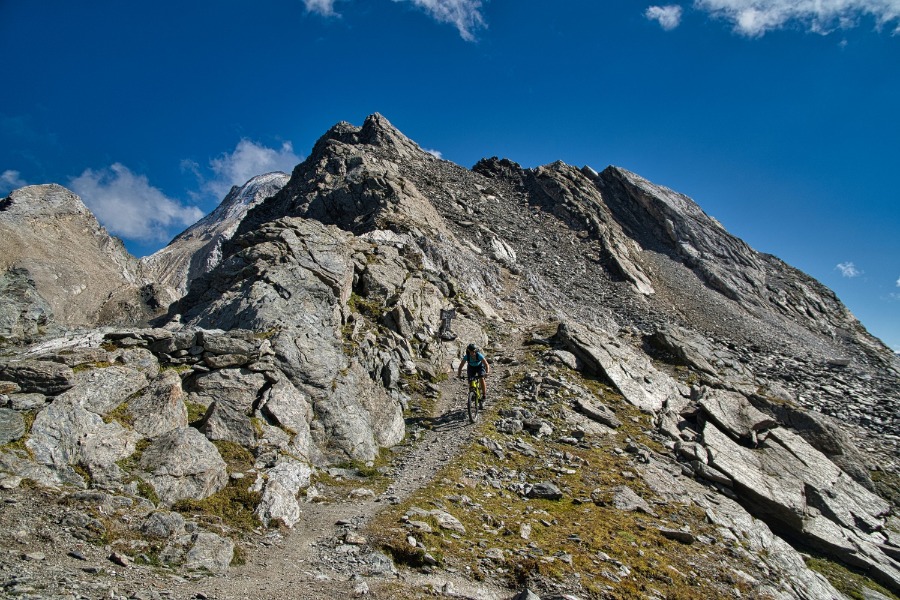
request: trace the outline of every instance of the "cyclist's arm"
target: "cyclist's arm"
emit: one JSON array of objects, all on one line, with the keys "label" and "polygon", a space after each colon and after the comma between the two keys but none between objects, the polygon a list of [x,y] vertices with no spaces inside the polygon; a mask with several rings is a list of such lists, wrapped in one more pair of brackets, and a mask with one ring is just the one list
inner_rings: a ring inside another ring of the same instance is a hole
[{"label": "cyclist's arm", "polygon": [[460,377],[462,376],[462,369],[466,361],[465,357],[463,357],[463,358],[460,362],[457,371],[457,376]]},{"label": "cyclist's arm", "polygon": [[489,375],[491,371],[491,368],[489,363],[486,358],[483,358],[482,360],[485,366],[485,375]]}]

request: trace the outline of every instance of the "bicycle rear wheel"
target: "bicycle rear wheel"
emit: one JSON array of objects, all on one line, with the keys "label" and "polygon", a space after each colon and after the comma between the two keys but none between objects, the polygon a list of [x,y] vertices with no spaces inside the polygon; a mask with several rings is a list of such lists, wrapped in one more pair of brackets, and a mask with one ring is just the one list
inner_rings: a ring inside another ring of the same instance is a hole
[{"label": "bicycle rear wheel", "polygon": [[479,410],[479,401],[478,396],[475,391],[470,391],[468,395],[467,408],[468,412],[468,416],[470,423],[474,423],[477,419]]}]

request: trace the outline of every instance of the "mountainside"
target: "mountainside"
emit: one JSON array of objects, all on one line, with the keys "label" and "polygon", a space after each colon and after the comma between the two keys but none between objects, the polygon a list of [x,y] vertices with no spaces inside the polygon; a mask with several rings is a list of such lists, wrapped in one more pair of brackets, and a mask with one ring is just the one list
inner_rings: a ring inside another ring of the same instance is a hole
[{"label": "mountainside", "polygon": [[[376,113],[360,127],[341,122],[330,129],[291,175],[265,174],[232,191],[219,208],[141,264],[141,276],[176,299],[150,326],[88,331],[8,347],[0,367],[0,491],[14,509],[0,520],[0,543],[36,545],[24,558],[0,556],[5,589],[43,597],[95,590],[73,571],[81,559],[49,550],[74,546],[87,561],[114,560],[135,594],[318,598],[458,596],[477,598],[796,598],[895,597],[900,590],[898,419],[900,361],[819,282],[732,236],[688,198],[614,166],[600,172],[559,163],[528,169],[496,156],[467,169],[430,155]],[[453,380],[464,346],[476,342],[492,364],[487,406],[477,423],[466,421],[462,384]],[[12,532],[12,522],[38,518],[45,534]],[[160,584],[152,574],[163,567],[190,577]],[[18,304],[39,313],[41,303],[20,292]],[[23,254],[50,251],[23,239]],[[100,578],[96,596],[112,593]]]},{"label": "mountainside", "polygon": [[247,211],[268,197],[273,195],[285,185],[289,178],[287,174],[277,172],[256,176],[240,187],[234,186],[216,209],[180,234],[164,248],[140,261],[142,275],[166,289],[170,296],[170,302],[184,295],[190,282],[217,265],[221,258],[221,249],[223,242],[230,240]]},{"label": "mountainside", "polygon": [[75,194],[58,185],[27,186],[14,192],[0,202],[0,291],[4,300],[0,311],[0,336],[18,338],[35,336],[64,327],[85,327],[106,324],[141,323],[153,316],[158,307],[153,286],[143,286],[137,274],[137,261],[129,255],[120,241],[110,236]]}]

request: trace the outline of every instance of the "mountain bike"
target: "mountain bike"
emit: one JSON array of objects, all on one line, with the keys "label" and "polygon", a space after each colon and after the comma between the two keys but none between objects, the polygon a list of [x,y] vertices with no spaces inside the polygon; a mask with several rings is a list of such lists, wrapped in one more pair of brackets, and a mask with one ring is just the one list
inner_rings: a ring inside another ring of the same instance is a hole
[{"label": "mountain bike", "polygon": [[474,424],[478,416],[479,410],[483,408],[483,399],[481,389],[480,381],[484,374],[479,376],[468,378],[467,410],[469,421]]}]

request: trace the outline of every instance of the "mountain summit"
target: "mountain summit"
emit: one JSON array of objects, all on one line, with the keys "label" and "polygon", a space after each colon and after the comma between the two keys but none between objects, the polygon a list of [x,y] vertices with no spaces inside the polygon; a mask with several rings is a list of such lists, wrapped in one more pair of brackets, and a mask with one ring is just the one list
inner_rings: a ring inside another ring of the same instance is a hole
[{"label": "mountain summit", "polygon": [[[426,593],[480,597],[676,598],[701,597],[844,598],[844,568],[860,573],[854,595],[900,593],[897,454],[900,363],[821,283],[734,237],[689,198],[615,166],[599,171],[558,162],[531,169],[493,156],[468,169],[430,155],[376,113],[358,127],[342,122],[331,128],[290,175],[269,173],[233,190],[219,208],[142,264],[138,284],[168,291],[171,298],[147,327],[91,330],[25,345],[16,331],[1,363],[0,486],[13,497],[17,518],[31,517],[32,483],[68,498],[47,513],[58,545],[103,538],[123,564],[142,561],[218,573],[216,579],[173,583],[166,592],[242,597],[259,592],[308,598],[338,598],[369,593],[419,597]],[[492,365],[486,409],[474,424],[465,417],[462,384],[451,380],[466,344],[475,342]],[[59,575],[41,583],[50,594],[68,590],[64,559],[52,560]],[[35,288],[14,301],[39,307],[59,293]],[[17,565],[15,581],[39,586],[37,570]],[[248,561],[233,578],[228,563],[238,554]],[[39,255],[46,250],[27,240],[23,252]],[[0,204],[0,211],[20,201],[21,190]]]}]

